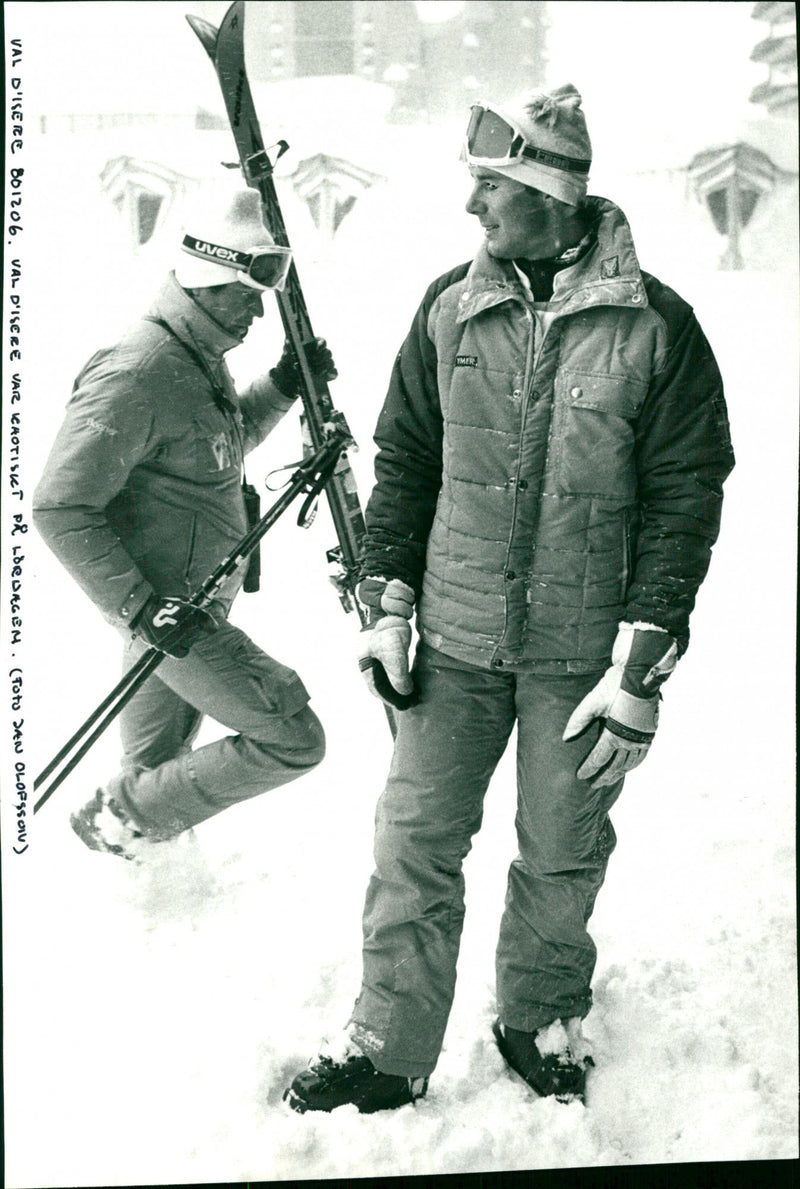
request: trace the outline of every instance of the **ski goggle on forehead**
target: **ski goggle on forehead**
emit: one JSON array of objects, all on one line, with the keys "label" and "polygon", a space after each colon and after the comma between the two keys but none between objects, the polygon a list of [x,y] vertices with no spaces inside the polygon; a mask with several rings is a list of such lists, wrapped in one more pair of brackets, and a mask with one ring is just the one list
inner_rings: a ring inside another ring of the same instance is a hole
[{"label": "ski goggle on forehead", "polygon": [[510,165],[526,160],[531,160],[556,169],[585,174],[589,173],[591,161],[573,158],[557,153],[537,148],[529,144],[520,128],[487,104],[474,104],[472,108],[464,145],[464,156],[469,164],[490,167]]},{"label": "ski goggle on forehead", "polygon": [[232,249],[187,235],[182,241],[182,250],[193,256],[236,271],[237,279],[247,286],[261,290],[271,289],[283,290],[292,260],[292,252],[290,248],[277,245],[268,245],[253,248],[249,253]]}]

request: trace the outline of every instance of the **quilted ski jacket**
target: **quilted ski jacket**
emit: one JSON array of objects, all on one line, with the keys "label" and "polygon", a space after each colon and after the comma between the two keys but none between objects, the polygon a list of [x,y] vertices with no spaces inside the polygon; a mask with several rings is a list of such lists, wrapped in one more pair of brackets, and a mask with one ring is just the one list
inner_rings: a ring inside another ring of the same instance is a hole
[{"label": "quilted ski jacket", "polygon": [[[63,564],[108,619],[119,627],[129,623],[153,591],[161,595],[191,596],[248,530],[241,487],[243,454],[258,445],[292,405],[265,375],[238,397],[222,354],[240,343],[205,314],[170,275],[149,314],[133,326],[115,346],[98,351],[81,371],[34,498],[34,520],[38,531]],[[237,572],[218,596],[227,611],[245,576]]]},{"label": "quilted ski jacket", "polygon": [[483,246],[475,260],[441,277],[430,286],[396,361],[376,432],[376,485],[368,505],[362,573],[401,577],[420,595],[417,623],[423,639],[443,653],[479,666],[580,671],[607,663],[620,621],[652,623],[670,632],[685,651],[689,617],[719,530],[723,482],[734,464],[720,373],[691,307],[669,288],[639,268],[629,227],[620,209],[603,198],[588,199],[597,222],[596,243],[574,264],[557,273],[548,309],[555,315],[540,343],[529,298],[512,263],[491,258]]}]

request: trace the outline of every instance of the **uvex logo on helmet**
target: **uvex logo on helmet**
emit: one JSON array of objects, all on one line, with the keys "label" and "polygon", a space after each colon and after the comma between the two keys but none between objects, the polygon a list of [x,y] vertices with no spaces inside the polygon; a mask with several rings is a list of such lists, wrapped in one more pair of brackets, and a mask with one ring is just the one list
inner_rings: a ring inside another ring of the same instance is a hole
[{"label": "uvex logo on helmet", "polygon": [[234,265],[239,263],[240,252],[204,241],[191,239],[189,247],[191,251],[200,255],[228,263]]}]

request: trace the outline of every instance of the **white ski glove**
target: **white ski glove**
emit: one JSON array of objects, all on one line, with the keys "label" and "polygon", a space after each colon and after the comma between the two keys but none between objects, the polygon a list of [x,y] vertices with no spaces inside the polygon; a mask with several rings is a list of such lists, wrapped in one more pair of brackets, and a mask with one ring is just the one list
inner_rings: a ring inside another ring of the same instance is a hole
[{"label": "white ski glove", "polygon": [[595,789],[614,783],[644,760],[656,732],[661,685],[674,669],[677,662],[677,644],[668,633],[649,625],[635,625],[622,623],[612,649],[612,664],[600,681],[581,702],[568,720],[563,739],[568,740],[578,735],[596,719],[604,719],[604,725],[597,743],[577,771],[578,778],[588,780]]},{"label": "white ski glove", "polygon": [[359,664],[371,693],[399,710],[406,709],[418,701],[415,686],[409,671],[408,654],[412,636],[410,621],[413,612],[414,590],[400,579],[387,580],[383,577],[368,577],[361,580],[356,587],[356,595],[367,617],[360,639]]}]

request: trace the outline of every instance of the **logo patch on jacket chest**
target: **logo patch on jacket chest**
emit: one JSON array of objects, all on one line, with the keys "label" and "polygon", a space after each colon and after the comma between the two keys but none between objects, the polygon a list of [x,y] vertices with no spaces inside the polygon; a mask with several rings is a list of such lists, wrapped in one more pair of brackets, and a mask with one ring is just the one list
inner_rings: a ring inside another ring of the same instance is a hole
[{"label": "logo patch on jacket chest", "polygon": [[455,360],[455,367],[468,367],[477,368],[478,364],[478,357],[473,355],[463,354],[457,354]]},{"label": "logo patch on jacket chest", "polygon": [[618,255],[601,260],[600,274],[602,279],[609,279],[617,277],[620,275]]},{"label": "logo patch on jacket chest", "polygon": [[218,470],[223,470],[227,469],[233,465],[233,460],[231,446],[227,434],[223,431],[214,435],[210,440],[210,445]]}]

